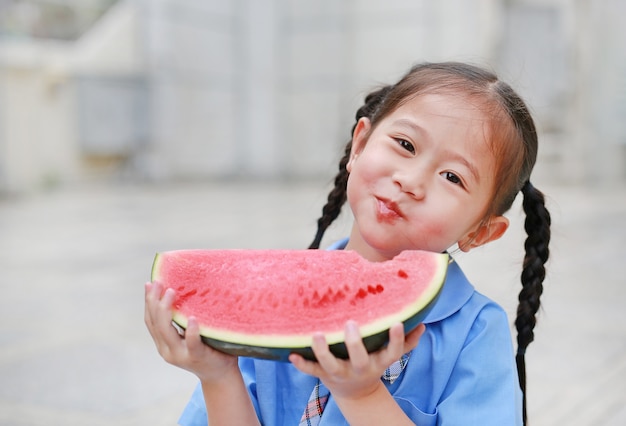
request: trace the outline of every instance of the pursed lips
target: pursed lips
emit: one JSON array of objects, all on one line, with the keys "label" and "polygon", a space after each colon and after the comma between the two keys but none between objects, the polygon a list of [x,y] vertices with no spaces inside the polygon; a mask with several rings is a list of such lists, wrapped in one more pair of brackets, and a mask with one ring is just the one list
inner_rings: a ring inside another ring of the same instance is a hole
[{"label": "pursed lips", "polygon": [[393,221],[400,218],[404,218],[404,215],[398,204],[390,200],[378,197],[376,197],[377,205],[377,217],[381,220],[387,222]]}]

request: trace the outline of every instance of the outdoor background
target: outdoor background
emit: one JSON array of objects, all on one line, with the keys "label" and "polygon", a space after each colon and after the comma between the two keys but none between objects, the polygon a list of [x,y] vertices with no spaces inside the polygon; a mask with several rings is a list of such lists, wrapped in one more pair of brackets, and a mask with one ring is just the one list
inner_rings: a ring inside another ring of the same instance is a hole
[{"label": "outdoor background", "polygon": [[[624,0],[319,0],[0,0],[0,389],[0,425],[173,425],[195,385],[194,377],[161,361],[143,323],[143,289],[155,252],[180,248],[305,248],[309,243],[357,109],[366,93],[380,84],[394,82],[417,61],[464,60],[491,68],[518,90],[530,105],[540,131],[540,152],[533,183],[546,192],[554,221],[554,242],[536,340],[528,349],[529,410],[533,425],[626,425],[626,285],[620,268],[626,233],[626,37]],[[513,225],[503,240],[459,258],[478,289],[498,301],[514,317],[523,249],[523,218],[518,201],[509,214]],[[345,235],[351,221],[347,213],[331,230],[324,243]]]}]

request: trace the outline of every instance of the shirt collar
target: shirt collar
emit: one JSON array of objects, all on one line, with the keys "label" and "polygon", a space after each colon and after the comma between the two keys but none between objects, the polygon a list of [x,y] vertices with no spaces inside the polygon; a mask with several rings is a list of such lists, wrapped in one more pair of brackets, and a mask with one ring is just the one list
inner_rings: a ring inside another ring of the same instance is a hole
[{"label": "shirt collar", "polygon": [[438,299],[431,311],[427,315],[423,322],[427,324],[440,321],[456,313],[470,298],[474,292],[474,288],[467,279],[458,264],[453,259],[449,264],[445,282]]}]

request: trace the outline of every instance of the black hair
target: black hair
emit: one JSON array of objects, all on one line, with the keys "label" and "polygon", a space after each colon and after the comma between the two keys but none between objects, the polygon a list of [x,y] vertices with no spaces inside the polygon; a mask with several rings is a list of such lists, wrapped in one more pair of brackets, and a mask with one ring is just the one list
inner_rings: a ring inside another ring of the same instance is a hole
[{"label": "black hair", "polygon": [[[341,212],[342,207],[345,203],[347,199],[346,194],[348,174],[346,167],[350,158],[352,143],[351,137],[350,140],[345,147],[344,154],[339,163],[339,171],[335,177],[334,186],[327,198],[327,203],[323,206],[322,215],[317,222],[318,227],[314,240],[309,247],[309,249],[315,249],[319,248],[321,241],[326,230]],[[391,88],[391,86],[386,86],[370,93],[365,98],[365,103],[357,111],[355,117],[357,123],[363,117],[370,118],[376,110]],[[350,138],[356,128],[356,123],[352,127]]]},{"label": "black hair", "polygon": [[[538,141],[535,125],[527,106],[515,91],[490,71],[473,65],[455,62],[426,63],[415,66],[396,84],[381,87],[367,95],[364,103],[356,112],[356,121],[364,117],[370,119],[372,129],[383,119],[404,103],[421,94],[430,93],[453,93],[469,96],[479,101],[492,118],[492,149],[499,160],[495,172],[498,184],[495,189],[494,200],[486,216],[501,215],[509,210],[518,194],[523,193],[523,209],[526,215],[525,230],[527,234],[521,279],[522,289],[519,294],[519,303],[515,322],[518,346],[516,360],[520,386],[524,395],[523,406],[523,424],[527,423],[525,354],[527,346],[534,340],[534,329],[545,277],[545,265],[549,256],[550,227],[551,223],[550,215],[545,205],[544,195],[530,183],[530,175],[536,161]],[[318,220],[316,235],[309,248],[318,249],[325,231],[339,215],[346,200],[348,173],[346,166],[349,160],[352,143],[350,139],[339,163],[339,170],[335,178],[335,185],[329,194],[321,216]]]}]

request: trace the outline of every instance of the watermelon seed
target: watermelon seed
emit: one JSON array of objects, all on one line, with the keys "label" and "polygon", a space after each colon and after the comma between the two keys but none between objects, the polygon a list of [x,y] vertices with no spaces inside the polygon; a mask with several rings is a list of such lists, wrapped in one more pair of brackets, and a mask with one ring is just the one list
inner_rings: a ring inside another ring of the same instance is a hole
[{"label": "watermelon seed", "polygon": [[367,291],[362,288],[360,288],[357,293],[356,296],[356,298],[365,298],[367,295]]},{"label": "watermelon seed", "polygon": [[368,293],[372,294],[376,294],[381,293],[384,289],[384,287],[380,284],[376,284],[376,286],[368,285]]},{"label": "watermelon seed", "polygon": [[197,293],[197,289],[193,289],[189,291],[180,295],[178,299],[182,302],[183,301],[190,297],[195,295]]},{"label": "watermelon seed", "polygon": [[329,304],[330,300],[330,299],[328,295],[329,294],[325,294],[319,301],[317,304],[317,306],[324,306]]}]

